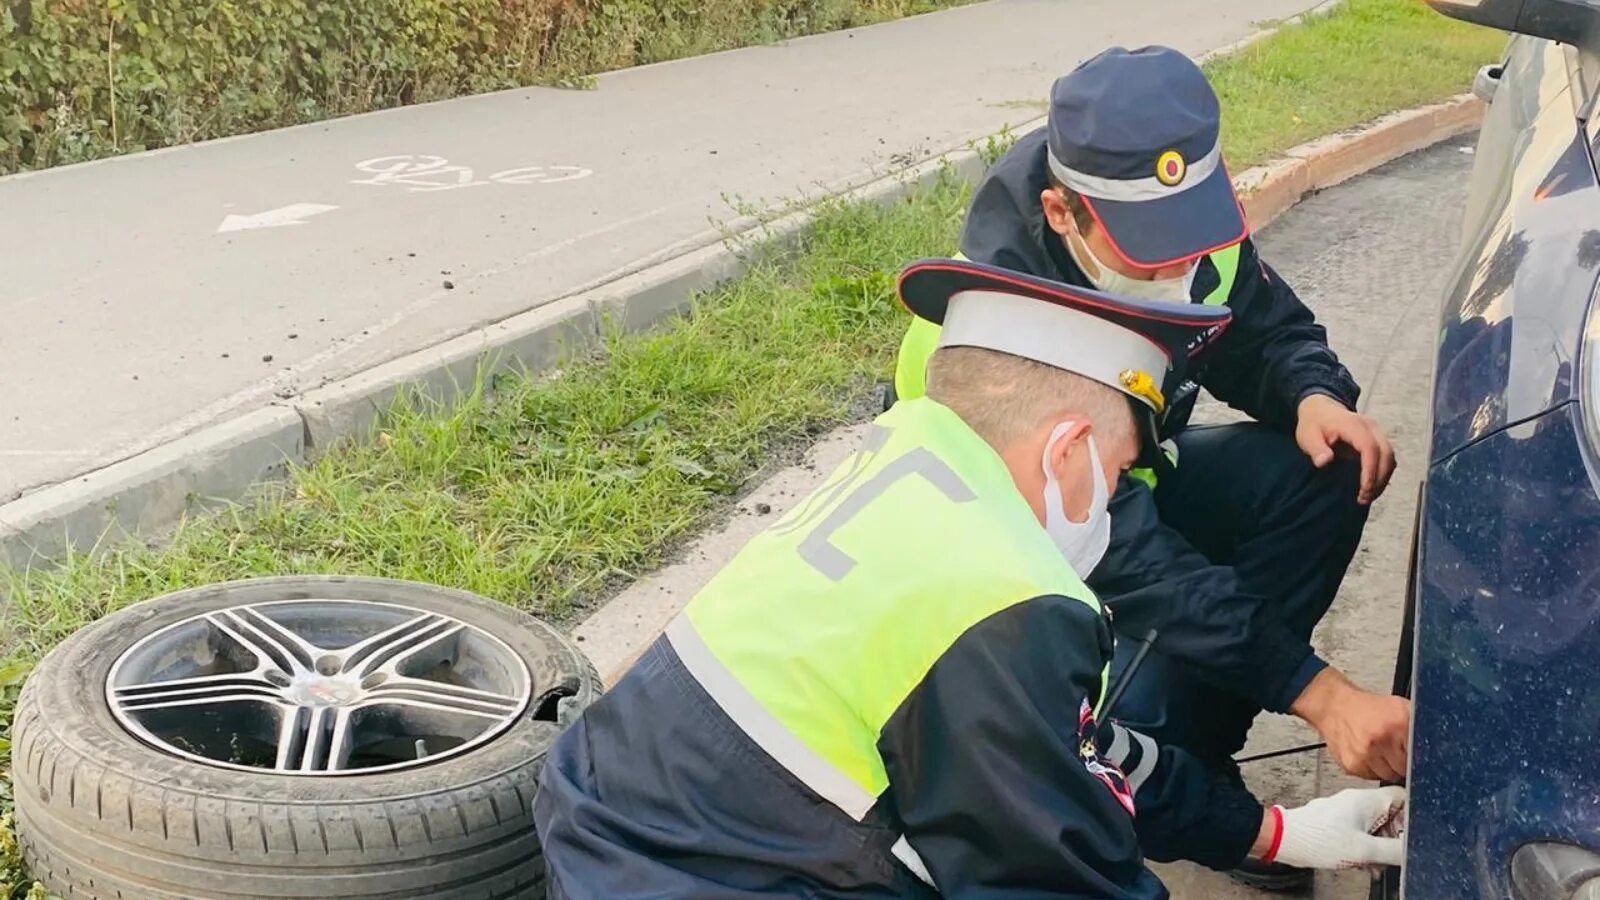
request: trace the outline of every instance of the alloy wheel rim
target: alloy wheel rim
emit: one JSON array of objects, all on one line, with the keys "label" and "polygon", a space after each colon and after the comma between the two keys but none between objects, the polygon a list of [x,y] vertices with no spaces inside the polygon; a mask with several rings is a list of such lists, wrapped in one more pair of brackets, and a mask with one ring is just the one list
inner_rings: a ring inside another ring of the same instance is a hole
[{"label": "alloy wheel rim", "polygon": [[301,599],[245,604],[202,613],[158,630],[129,646],[111,666],[105,691],[113,716],[131,734],[153,748],[178,757],[223,768],[301,776],[354,775],[405,769],[440,761],[491,741],[517,720],[529,706],[532,684],[527,664],[498,637],[453,617],[397,604],[341,599]]}]

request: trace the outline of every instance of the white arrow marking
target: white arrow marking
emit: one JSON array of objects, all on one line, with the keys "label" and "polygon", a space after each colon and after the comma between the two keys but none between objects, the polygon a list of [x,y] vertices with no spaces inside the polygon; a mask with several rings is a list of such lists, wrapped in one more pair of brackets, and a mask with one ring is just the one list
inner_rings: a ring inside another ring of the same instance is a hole
[{"label": "white arrow marking", "polygon": [[312,203],[296,203],[276,209],[246,216],[227,215],[217,230],[220,233],[262,228],[281,227],[304,224],[305,219],[338,209],[338,206]]}]

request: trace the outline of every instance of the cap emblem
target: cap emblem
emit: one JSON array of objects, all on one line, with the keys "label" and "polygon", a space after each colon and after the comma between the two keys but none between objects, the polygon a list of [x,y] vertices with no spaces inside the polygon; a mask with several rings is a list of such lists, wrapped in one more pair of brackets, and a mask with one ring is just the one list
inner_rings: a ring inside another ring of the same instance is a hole
[{"label": "cap emblem", "polygon": [[1159,157],[1156,166],[1156,177],[1161,184],[1168,187],[1176,186],[1182,182],[1187,172],[1187,164],[1182,155],[1176,150],[1168,150]]},{"label": "cap emblem", "polygon": [[1157,414],[1163,413],[1166,404],[1162,393],[1151,375],[1147,372],[1131,369],[1120,372],[1119,379],[1126,390],[1132,395],[1149,402]]}]

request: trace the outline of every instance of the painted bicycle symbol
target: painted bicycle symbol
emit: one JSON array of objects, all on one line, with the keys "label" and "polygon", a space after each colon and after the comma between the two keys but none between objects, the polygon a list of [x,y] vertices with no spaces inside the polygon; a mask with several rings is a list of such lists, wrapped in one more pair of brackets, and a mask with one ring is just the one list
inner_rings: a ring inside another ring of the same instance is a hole
[{"label": "painted bicycle symbol", "polygon": [[533,166],[509,169],[478,179],[470,167],[452,164],[444,157],[428,155],[397,155],[370,159],[356,163],[356,168],[371,177],[353,179],[351,183],[378,186],[399,186],[410,192],[432,192],[498,184],[526,185],[533,184],[553,184],[581,179],[594,174],[591,169],[574,166]]}]

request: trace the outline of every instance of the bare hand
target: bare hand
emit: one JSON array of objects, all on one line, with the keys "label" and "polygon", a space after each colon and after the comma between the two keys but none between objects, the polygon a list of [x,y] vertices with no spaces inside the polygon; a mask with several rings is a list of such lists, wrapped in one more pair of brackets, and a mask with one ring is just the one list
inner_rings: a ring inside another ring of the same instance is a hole
[{"label": "bare hand", "polygon": [[1329,753],[1345,772],[1359,778],[1392,782],[1402,780],[1406,776],[1411,706],[1410,701],[1396,696],[1375,694],[1360,689],[1331,667],[1317,675],[1291,708],[1293,712],[1313,725],[1327,742]]},{"label": "bare hand", "polygon": [[1377,499],[1387,487],[1395,467],[1395,454],[1392,446],[1375,422],[1367,417],[1351,411],[1338,401],[1326,395],[1316,394],[1301,400],[1297,412],[1296,441],[1318,469],[1324,467],[1334,460],[1336,446],[1342,444],[1357,452],[1361,461],[1361,478],[1357,501],[1365,506]]}]

